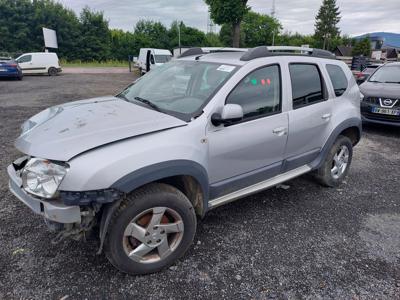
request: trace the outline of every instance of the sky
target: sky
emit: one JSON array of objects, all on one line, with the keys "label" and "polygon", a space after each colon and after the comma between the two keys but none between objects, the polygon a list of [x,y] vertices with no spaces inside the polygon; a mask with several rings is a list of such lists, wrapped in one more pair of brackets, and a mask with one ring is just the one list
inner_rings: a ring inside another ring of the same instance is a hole
[{"label": "sky", "polygon": [[[207,32],[208,9],[203,0],[94,0],[90,1],[82,0],[59,0],[62,4],[78,13],[86,5],[95,10],[103,11],[111,28],[117,28],[132,31],[136,22],[141,19],[159,21],[168,26],[175,20],[181,20],[187,25]],[[355,36],[363,33],[381,31],[400,33],[400,0],[336,0],[340,9],[342,18],[339,26],[342,33]],[[312,34],[314,30],[315,16],[323,0],[275,0],[276,16],[282,24],[285,31],[296,32],[304,34]],[[249,0],[248,4],[254,11],[265,14],[271,14],[272,0]]]}]

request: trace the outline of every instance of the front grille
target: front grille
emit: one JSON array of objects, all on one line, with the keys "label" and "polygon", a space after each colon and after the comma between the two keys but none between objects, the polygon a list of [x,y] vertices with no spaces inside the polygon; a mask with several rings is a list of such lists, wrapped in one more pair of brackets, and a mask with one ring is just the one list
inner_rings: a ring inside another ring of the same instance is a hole
[{"label": "front grille", "polygon": [[[364,102],[371,104],[377,105],[380,106],[382,105],[380,103],[380,97],[366,97],[364,100]],[[400,107],[400,99],[396,102],[396,101],[398,99],[386,98],[382,98],[381,97],[382,101],[386,99],[390,99],[394,102],[395,102],[397,103],[392,107],[395,108]],[[383,107],[388,107],[386,106],[382,106]]]},{"label": "front grille", "polygon": [[400,123],[400,116],[386,115],[382,114],[378,114],[370,112],[363,111],[362,114],[364,116],[369,119],[385,121],[389,121],[398,122]]}]

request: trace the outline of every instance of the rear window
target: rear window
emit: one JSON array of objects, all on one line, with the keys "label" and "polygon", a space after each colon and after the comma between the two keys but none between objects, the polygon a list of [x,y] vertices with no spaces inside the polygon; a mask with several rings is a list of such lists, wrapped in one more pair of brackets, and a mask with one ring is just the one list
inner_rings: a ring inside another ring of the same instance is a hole
[{"label": "rear window", "polygon": [[292,89],[293,105],[293,109],[295,109],[314,104],[324,100],[324,96],[322,79],[318,68],[316,65],[310,64],[301,63],[301,64],[294,63],[289,66],[291,81]]},{"label": "rear window", "polygon": [[342,69],[342,68],[336,65],[327,65],[326,67],[334,89],[335,95],[338,97],[342,96],[346,90],[348,86],[348,82],[347,78]]}]

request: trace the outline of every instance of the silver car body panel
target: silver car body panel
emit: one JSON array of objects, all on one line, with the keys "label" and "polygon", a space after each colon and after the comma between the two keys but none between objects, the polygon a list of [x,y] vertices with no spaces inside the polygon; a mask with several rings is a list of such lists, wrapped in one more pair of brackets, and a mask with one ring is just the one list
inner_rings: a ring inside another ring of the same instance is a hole
[{"label": "silver car body panel", "polygon": [[186,122],[166,114],[110,96],[110,97],[95,98],[84,101],[73,102],[46,110],[33,117],[29,120],[33,127],[19,137],[15,144],[18,150],[32,156],[61,161],[66,161],[79,154],[99,146],[132,137],[179,126],[185,126]]}]

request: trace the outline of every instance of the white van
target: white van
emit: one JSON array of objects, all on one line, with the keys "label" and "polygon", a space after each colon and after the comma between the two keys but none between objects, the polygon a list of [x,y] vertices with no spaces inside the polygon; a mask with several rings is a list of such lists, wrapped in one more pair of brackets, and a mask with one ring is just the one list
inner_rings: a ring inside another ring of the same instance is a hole
[{"label": "white van", "polygon": [[165,49],[143,48],[141,48],[139,54],[137,65],[139,68],[141,74],[144,74],[149,71],[155,67],[159,66],[171,60],[172,56],[172,54],[169,50]]},{"label": "white van", "polygon": [[50,76],[54,76],[61,72],[62,70],[60,66],[58,57],[56,53],[44,52],[40,52],[36,53],[27,53],[23,54],[16,59],[18,63],[22,70],[23,74],[47,74]]}]

